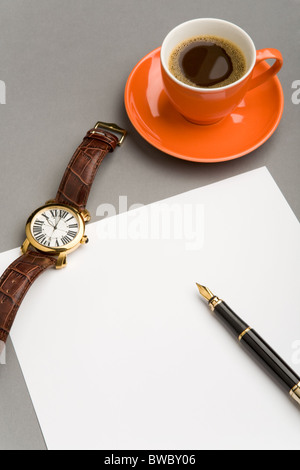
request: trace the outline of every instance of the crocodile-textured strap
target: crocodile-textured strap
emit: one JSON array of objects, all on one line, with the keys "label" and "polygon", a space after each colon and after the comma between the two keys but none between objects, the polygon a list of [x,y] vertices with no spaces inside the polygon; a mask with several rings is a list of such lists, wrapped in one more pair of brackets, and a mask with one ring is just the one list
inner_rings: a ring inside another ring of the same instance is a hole
[{"label": "crocodile-textured strap", "polygon": [[114,135],[98,128],[89,131],[83,141],[74,154],[67,168],[61,183],[56,197],[55,202],[69,205],[81,211],[85,209],[91,188],[93,182],[97,171],[101,163],[108,152],[113,151],[118,143],[118,138]]},{"label": "crocodile-textured strap", "polygon": [[[118,143],[118,138],[114,135],[99,128],[94,128],[88,132],[82,143],[78,148],[72,158],[67,168],[57,194],[55,202],[70,205],[81,211],[85,209],[92,184],[99,166],[106,155],[109,151],[113,151]],[[4,273],[0,279],[0,341],[5,343],[8,336],[18,310],[28,290],[37,277],[47,269],[56,265],[56,258],[39,252],[29,251],[12,263]]]},{"label": "crocodile-textured strap", "polygon": [[0,341],[5,343],[8,336],[18,310],[28,290],[37,277],[48,268],[56,266],[56,258],[44,254],[30,251],[27,254],[23,255],[12,263],[4,273],[0,280]]}]

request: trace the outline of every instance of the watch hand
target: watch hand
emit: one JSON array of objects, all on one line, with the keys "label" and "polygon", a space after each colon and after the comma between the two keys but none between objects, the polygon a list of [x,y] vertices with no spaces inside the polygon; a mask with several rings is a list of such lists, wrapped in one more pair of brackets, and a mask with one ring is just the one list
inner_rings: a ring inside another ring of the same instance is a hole
[{"label": "watch hand", "polygon": [[60,217],[58,221],[57,223],[56,221],[55,229],[57,229],[59,222],[63,219]]},{"label": "watch hand", "polygon": [[50,226],[54,228],[56,227],[51,223],[53,222],[50,222],[49,218],[47,221]]}]

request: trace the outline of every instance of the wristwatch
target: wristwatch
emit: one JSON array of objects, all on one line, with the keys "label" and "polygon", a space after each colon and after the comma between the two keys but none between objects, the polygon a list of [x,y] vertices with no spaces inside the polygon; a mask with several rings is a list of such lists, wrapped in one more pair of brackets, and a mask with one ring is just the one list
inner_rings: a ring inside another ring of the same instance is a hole
[{"label": "wristwatch", "polygon": [[113,152],[117,145],[121,145],[126,135],[126,131],[115,124],[99,122],[86,135],[81,144],[75,152],[66,170],[60,185],[55,199],[48,202],[33,213],[29,218],[26,225],[26,239],[21,248],[23,254],[9,266],[0,279],[0,341],[5,344],[19,308],[28,290],[34,281],[48,268],[60,269],[65,267],[67,255],[89,241],[85,233],[85,224],[92,219],[86,207],[92,184],[99,166],[108,152]]}]

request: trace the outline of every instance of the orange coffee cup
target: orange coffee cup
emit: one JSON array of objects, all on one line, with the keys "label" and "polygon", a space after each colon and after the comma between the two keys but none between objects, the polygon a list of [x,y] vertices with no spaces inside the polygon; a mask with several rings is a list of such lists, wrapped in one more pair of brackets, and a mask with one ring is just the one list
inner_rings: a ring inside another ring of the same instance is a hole
[{"label": "orange coffee cup", "polygon": [[[188,120],[196,124],[204,125],[216,123],[231,113],[242,100],[246,93],[259,86],[279,72],[283,63],[282,55],[277,49],[269,48],[256,51],[255,45],[249,35],[242,29],[234,24],[224,20],[209,18],[201,18],[188,21],[172,29],[164,40],[161,49],[161,69],[165,92],[175,108]],[[175,47],[187,39],[204,35],[218,36],[234,43],[240,48],[246,58],[246,73],[238,80],[226,86],[215,88],[204,88],[191,86],[180,81],[170,72],[168,64],[170,56]],[[267,59],[275,59],[274,64],[264,72],[252,76],[258,63]]]}]

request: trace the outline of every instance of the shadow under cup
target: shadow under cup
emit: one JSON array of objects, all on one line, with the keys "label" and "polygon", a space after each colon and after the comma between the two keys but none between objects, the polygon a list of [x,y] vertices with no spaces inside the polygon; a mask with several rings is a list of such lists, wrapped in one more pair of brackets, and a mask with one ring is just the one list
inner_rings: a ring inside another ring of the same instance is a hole
[{"label": "shadow under cup", "polygon": [[[277,49],[264,49],[257,51],[251,37],[243,30],[232,23],[223,20],[202,18],[185,22],[172,30],[164,39],[161,49],[161,66],[162,76],[165,92],[173,105],[185,118],[193,123],[203,125],[213,124],[219,121],[232,112],[241,101],[247,92],[265,82],[279,71],[283,62],[281,54]],[[246,60],[246,72],[239,80],[226,86],[215,88],[205,88],[190,86],[180,81],[170,72],[168,64],[170,56],[176,46],[188,39],[204,35],[217,36],[232,42],[240,48]],[[275,59],[275,63],[266,71],[253,78],[253,73],[256,64],[267,59]]]}]

